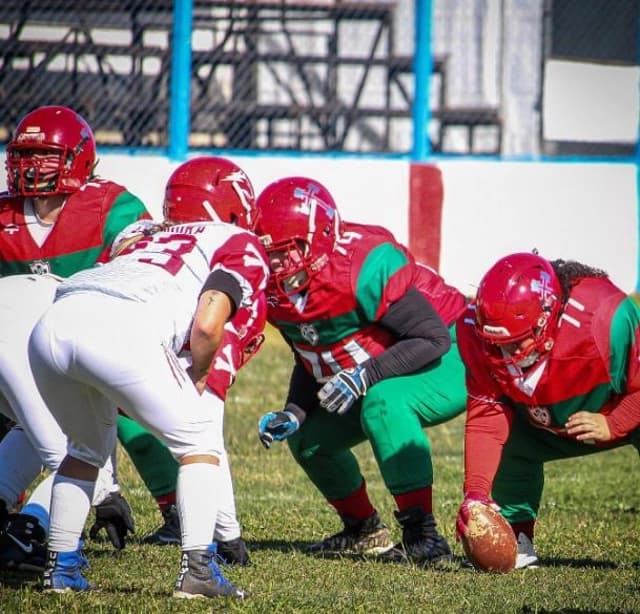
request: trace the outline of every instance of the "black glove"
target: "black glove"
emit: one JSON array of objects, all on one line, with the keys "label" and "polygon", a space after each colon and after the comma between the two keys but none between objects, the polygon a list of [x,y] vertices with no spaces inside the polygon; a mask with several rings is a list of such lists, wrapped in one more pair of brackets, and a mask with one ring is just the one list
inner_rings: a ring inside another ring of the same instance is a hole
[{"label": "black glove", "polygon": [[127,533],[131,531],[132,535],[135,531],[135,525],[131,509],[125,498],[118,492],[112,492],[104,501],[95,507],[95,521],[90,530],[89,535],[91,539],[95,539],[100,530],[104,528],[110,541],[114,547],[119,550],[125,547]]}]

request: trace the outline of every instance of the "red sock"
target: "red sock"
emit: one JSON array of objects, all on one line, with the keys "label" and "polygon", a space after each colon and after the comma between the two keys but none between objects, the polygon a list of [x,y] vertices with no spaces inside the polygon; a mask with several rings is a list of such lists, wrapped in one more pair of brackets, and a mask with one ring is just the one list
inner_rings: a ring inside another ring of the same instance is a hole
[{"label": "red sock", "polygon": [[411,508],[418,507],[426,513],[432,513],[432,486],[427,486],[429,487],[421,488],[397,495],[393,495],[399,511],[403,511]]},{"label": "red sock", "polygon": [[363,479],[361,486],[348,496],[340,499],[328,499],[329,504],[333,506],[341,517],[347,516],[359,521],[367,518],[376,512],[370,501],[367,493],[365,480]]},{"label": "red sock", "polygon": [[536,519],[524,522],[520,522],[510,523],[513,531],[516,537],[517,538],[520,533],[524,533],[533,543],[534,536],[535,520]]},{"label": "red sock", "polygon": [[165,510],[165,509],[171,505],[175,505],[176,501],[176,492],[172,492],[156,497],[156,501],[161,511]]}]

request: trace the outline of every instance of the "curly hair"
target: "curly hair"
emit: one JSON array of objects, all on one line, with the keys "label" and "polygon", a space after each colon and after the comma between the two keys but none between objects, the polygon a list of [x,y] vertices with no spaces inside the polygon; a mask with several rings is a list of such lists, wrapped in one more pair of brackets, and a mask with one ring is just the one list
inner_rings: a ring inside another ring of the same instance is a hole
[{"label": "curly hair", "polygon": [[559,280],[563,294],[563,303],[568,298],[571,287],[576,284],[578,280],[586,277],[605,278],[609,276],[606,271],[583,264],[576,261],[569,260],[557,259],[550,262]]}]

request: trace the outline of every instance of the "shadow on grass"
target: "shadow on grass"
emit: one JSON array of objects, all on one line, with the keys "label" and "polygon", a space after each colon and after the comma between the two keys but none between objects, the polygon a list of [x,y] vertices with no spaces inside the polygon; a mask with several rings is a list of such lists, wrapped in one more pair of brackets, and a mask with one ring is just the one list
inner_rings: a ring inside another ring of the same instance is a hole
[{"label": "shadow on grass", "polygon": [[[299,541],[291,542],[263,540],[259,541],[246,542],[250,553],[254,551],[269,550],[284,553],[298,552],[314,558],[323,558],[333,560],[373,561],[382,564],[403,564],[414,565],[406,560],[390,560],[380,556],[351,553],[327,552],[322,554],[305,552],[312,542]],[[611,570],[617,569],[621,566],[616,562],[605,560],[598,560],[590,558],[570,558],[557,557],[540,559],[540,566],[550,568],[577,568]],[[450,561],[443,561],[426,567],[436,570],[448,572],[461,570],[471,572],[475,571],[470,565],[465,557],[454,554]],[[633,568],[640,568],[640,561],[633,564]]]},{"label": "shadow on grass", "polygon": [[[0,573],[0,587],[4,587],[12,589],[18,589],[29,588],[36,592],[43,594],[42,587],[41,574],[32,572],[9,571],[3,570]],[[98,594],[105,595],[111,593],[119,597],[128,594],[133,596],[137,596],[141,594],[141,589],[134,587],[124,587],[120,586],[108,588],[98,583],[94,583],[94,590],[82,594]],[[171,596],[172,592],[172,587],[160,587],[152,590],[145,588],[142,593],[151,595],[157,598],[167,598]]]},{"label": "shadow on grass", "polygon": [[541,609],[536,606],[525,606],[515,614],[612,614],[612,610],[596,610],[589,608],[582,609],[580,608],[563,608],[550,610],[546,609]]},{"label": "shadow on grass", "polygon": [[35,572],[26,572],[16,571],[0,570],[0,586],[12,588],[30,588],[37,590],[41,584],[41,573]]},{"label": "shadow on grass", "polygon": [[[402,560],[392,560],[376,555],[369,555],[346,552],[333,552],[329,551],[321,553],[311,553],[307,552],[308,547],[316,542],[290,542],[262,540],[262,541],[247,542],[250,553],[256,551],[275,551],[285,553],[297,552],[316,559],[363,561],[367,561],[382,564],[405,565],[415,565],[406,559]],[[452,555],[452,560],[442,561],[426,566],[430,569],[447,572],[463,570],[474,571],[468,566],[464,566],[465,560],[462,556]],[[419,564],[414,567],[423,567]]]},{"label": "shadow on grass", "polygon": [[620,565],[612,561],[597,560],[589,558],[578,559],[576,558],[570,558],[557,557],[553,558],[540,558],[540,567],[557,567],[580,568],[603,569],[616,569],[620,567]]}]

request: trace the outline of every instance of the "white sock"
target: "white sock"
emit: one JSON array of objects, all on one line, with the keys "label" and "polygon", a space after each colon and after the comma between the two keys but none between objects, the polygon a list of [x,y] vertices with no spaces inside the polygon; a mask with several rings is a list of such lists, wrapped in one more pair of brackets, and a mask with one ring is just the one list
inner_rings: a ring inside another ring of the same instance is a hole
[{"label": "white sock", "polygon": [[241,528],[237,518],[232,478],[228,461],[228,456],[225,451],[220,457],[220,471],[221,475],[220,486],[220,490],[216,498],[219,502],[219,508],[214,536],[215,540],[226,542],[240,537],[241,533]]},{"label": "white sock", "polygon": [[50,513],[49,550],[57,552],[69,552],[77,550],[82,530],[85,524],[90,509],[95,482],[76,479],[57,474],[53,484]]},{"label": "white sock", "polygon": [[28,514],[36,517],[44,530],[48,533],[49,523],[49,508],[51,500],[53,483],[55,478],[55,474],[50,474],[37,486],[22,509],[20,513]]},{"label": "white sock", "polygon": [[180,520],[182,536],[182,550],[189,550],[206,549],[212,542],[218,511],[217,499],[220,488],[221,471],[219,466],[206,463],[193,463],[180,466],[178,474],[176,497],[176,502]]},{"label": "white sock", "polygon": [[20,428],[13,427],[0,443],[0,499],[4,500],[10,510],[14,507],[20,494],[38,477],[42,470],[42,463],[38,454],[29,441],[24,431]]}]

